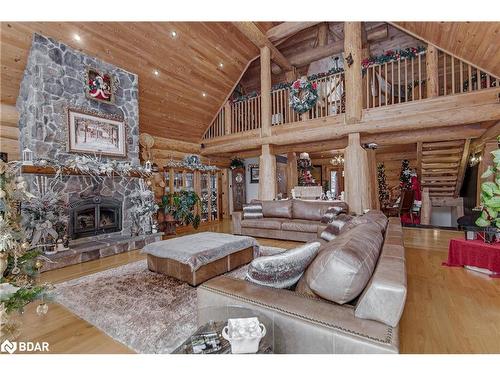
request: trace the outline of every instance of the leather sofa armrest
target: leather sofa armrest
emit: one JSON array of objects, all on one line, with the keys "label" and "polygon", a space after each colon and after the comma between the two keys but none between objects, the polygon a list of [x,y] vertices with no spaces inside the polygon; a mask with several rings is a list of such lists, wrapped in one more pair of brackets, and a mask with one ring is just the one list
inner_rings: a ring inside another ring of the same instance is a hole
[{"label": "leather sofa armrest", "polygon": [[[275,353],[398,353],[399,344],[398,337],[398,330],[379,322],[356,318],[352,307],[339,305],[320,299],[308,297],[289,290],[271,288],[257,285],[244,280],[232,278],[227,276],[221,276],[210,280],[198,287],[198,319],[200,324],[218,318],[211,316],[200,316],[211,310],[206,307],[223,307],[237,306],[246,307],[264,316],[274,322],[274,326],[269,334],[274,334]],[[211,309],[216,311],[221,309]]]},{"label": "leather sofa armrest", "polygon": [[240,235],[241,233],[241,228],[242,212],[233,212],[232,215],[232,233],[235,234]]}]

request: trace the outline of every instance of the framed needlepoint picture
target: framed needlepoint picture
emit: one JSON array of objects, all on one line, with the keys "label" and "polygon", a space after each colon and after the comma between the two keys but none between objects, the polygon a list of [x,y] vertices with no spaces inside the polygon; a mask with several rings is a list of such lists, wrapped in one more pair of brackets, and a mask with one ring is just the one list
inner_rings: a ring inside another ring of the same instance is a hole
[{"label": "framed needlepoint picture", "polygon": [[113,77],[109,74],[100,72],[96,69],[88,67],[86,71],[86,85],[85,87],[86,95],[89,99],[93,99],[101,102],[110,103],[115,103],[114,93],[115,95],[115,83]]},{"label": "framed needlepoint picture", "polygon": [[126,125],[123,119],[116,116],[96,113],[80,109],[68,108],[68,151],[71,152],[97,154],[120,157],[126,157]]}]

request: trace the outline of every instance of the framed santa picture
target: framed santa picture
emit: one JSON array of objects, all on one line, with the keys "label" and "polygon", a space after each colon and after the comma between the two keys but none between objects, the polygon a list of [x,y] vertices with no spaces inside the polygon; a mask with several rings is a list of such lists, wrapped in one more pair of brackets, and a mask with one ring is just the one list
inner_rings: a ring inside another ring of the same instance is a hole
[{"label": "framed santa picture", "polygon": [[90,99],[96,100],[101,102],[110,103],[115,103],[115,90],[116,90],[114,78],[110,74],[98,71],[97,69],[91,67],[87,67],[86,72],[86,81],[85,90],[86,96]]}]

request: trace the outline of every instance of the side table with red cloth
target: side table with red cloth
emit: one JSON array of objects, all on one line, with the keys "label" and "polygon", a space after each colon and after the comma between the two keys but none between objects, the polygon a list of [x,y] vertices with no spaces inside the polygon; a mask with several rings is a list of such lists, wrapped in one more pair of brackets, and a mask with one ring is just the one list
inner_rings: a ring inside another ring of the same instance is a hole
[{"label": "side table with red cloth", "polygon": [[448,259],[443,265],[455,267],[468,266],[472,266],[490,270],[491,271],[497,274],[490,275],[490,277],[500,277],[500,243],[492,244],[488,244],[481,240],[450,239]]}]

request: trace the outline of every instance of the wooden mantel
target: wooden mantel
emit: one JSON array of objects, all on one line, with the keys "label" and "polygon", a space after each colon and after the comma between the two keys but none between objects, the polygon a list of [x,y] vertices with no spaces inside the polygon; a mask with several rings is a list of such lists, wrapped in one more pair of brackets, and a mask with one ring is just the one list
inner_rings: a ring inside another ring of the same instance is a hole
[{"label": "wooden mantel", "polygon": [[[56,175],[56,168],[49,166],[45,167],[29,165],[23,165],[21,169],[21,173],[26,174],[52,175]],[[83,172],[78,170],[71,168],[66,167],[62,169],[62,175],[78,175],[87,176],[91,174]],[[113,174],[112,177],[128,177],[143,178],[147,178],[148,176],[147,174],[143,174],[133,171],[126,175]],[[99,176],[107,177],[108,175],[102,172]]]}]

